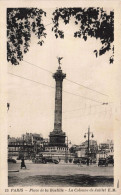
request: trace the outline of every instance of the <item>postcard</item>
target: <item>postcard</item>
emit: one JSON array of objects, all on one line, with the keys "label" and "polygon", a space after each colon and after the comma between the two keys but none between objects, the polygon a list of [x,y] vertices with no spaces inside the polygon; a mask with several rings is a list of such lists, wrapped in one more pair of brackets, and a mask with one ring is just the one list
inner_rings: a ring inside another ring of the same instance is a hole
[{"label": "postcard", "polygon": [[102,1],[90,1],[86,0],[74,1],[62,0],[56,1],[26,0],[28,1],[7,0],[5,1],[0,1],[0,37],[1,47],[0,86],[1,90],[0,129],[1,133],[0,140],[0,195],[12,195],[16,194],[25,195],[35,194],[46,195],[53,194],[58,195],[85,194],[110,194],[117,195],[121,194],[121,170],[120,166],[121,158],[121,89],[120,85],[121,79],[121,51],[120,47],[121,43],[121,2],[112,0]]}]

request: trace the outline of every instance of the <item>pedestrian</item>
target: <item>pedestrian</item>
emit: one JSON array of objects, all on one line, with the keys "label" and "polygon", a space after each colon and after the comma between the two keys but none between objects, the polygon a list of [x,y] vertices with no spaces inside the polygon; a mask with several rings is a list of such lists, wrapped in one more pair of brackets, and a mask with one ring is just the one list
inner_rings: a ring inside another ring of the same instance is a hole
[{"label": "pedestrian", "polygon": [[24,167],[26,170],[26,167],[24,159],[25,158],[21,159],[21,169]]}]

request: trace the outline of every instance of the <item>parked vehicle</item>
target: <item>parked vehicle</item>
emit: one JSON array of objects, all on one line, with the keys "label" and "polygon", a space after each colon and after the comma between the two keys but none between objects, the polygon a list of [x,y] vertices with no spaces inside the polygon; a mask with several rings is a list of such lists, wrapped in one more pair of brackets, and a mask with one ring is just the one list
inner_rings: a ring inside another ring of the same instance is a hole
[{"label": "parked vehicle", "polygon": [[110,164],[114,166],[114,159],[112,155],[111,155],[107,157],[108,164]]},{"label": "parked vehicle", "polygon": [[80,163],[80,159],[74,159],[73,163],[75,164],[79,164]]},{"label": "parked vehicle", "polygon": [[45,163],[51,163],[58,164],[60,162],[55,159],[53,159],[49,158],[51,159],[48,158],[44,160],[47,162]]},{"label": "parked vehicle", "polygon": [[46,164],[46,162],[45,158],[39,158],[35,157],[37,158],[32,159],[32,162],[38,164]]},{"label": "parked vehicle", "polygon": [[106,158],[99,158],[98,165],[99,166],[108,166],[108,159]]},{"label": "parked vehicle", "polygon": [[81,164],[87,164],[88,158],[84,157],[82,157],[81,160]]},{"label": "parked vehicle", "polygon": [[16,160],[11,158],[8,158],[8,162],[11,163],[16,163]]},{"label": "parked vehicle", "polygon": [[42,164],[51,163],[58,164],[60,162],[55,159],[42,157],[37,157],[33,159],[32,162],[34,163],[38,163]]}]

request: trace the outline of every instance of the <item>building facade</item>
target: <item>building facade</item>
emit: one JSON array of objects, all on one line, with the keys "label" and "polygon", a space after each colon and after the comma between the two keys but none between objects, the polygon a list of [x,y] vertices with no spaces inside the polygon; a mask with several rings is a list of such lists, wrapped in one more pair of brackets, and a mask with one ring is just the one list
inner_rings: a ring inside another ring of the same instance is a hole
[{"label": "building facade", "polygon": [[89,143],[89,155],[88,152],[88,141],[83,142],[81,145],[76,148],[76,151],[77,157],[88,157],[88,155],[91,159],[95,159],[97,154],[98,148],[97,141],[93,140],[90,140]]},{"label": "building facade", "polygon": [[41,134],[37,134],[27,133],[25,135],[24,133],[21,137],[17,138],[12,137],[8,136],[8,157],[13,157],[13,156],[18,158],[19,159],[25,157],[23,158],[31,159],[33,157],[43,149],[43,139]]},{"label": "building facade", "polygon": [[110,156],[114,157],[114,145],[113,140],[109,140],[108,138],[108,140],[104,142],[99,144],[98,148],[98,152],[97,156],[98,160],[100,158],[105,158]]}]

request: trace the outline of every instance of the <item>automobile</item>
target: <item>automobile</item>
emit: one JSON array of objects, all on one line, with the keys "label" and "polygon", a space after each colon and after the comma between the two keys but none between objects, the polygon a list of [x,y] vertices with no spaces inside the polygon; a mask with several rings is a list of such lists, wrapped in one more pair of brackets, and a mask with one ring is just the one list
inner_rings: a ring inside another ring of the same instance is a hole
[{"label": "automobile", "polygon": [[55,159],[54,158],[53,163],[58,164],[59,164],[59,161]]},{"label": "automobile", "polygon": [[46,162],[45,158],[35,158],[31,160],[33,161],[31,162],[38,164],[46,164]]},{"label": "automobile", "polygon": [[81,164],[87,164],[87,162],[88,158],[84,157],[82,157],[81,160]]},{"label": "automobile", "polygon": [[114,159],[112,155],[111,155],[107,157],[108,164],[110,164],[114,166]]},{"label": "automobile", "polygon": [[104,167],[108,166],[108,162],[107,158],[99,158],[98,165],[99,166],[106,166]]},{"label": "automobile", "polygon": [[60,162],[55,159],[42,157],[37,157],[33,159],[32,162],[35,163],[42,164],[51,163],[58,164]]},{"label": "automobile", "polygon": [[80,159],[74,159],[73,162],[75,164],[79,164],[80,163]]},{"label": "automobile", "polygon": [[16,160],[11,158],[8,158],[8,162],[11,163],[16,163]]},{"label": "automobile", "polygon": [[58,164],[60,162],[58,160],[50,158],[45,158],[45,162],[47,163],[51,163]]}]

